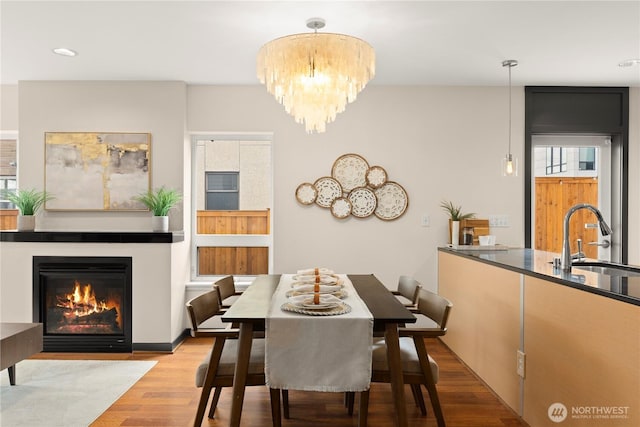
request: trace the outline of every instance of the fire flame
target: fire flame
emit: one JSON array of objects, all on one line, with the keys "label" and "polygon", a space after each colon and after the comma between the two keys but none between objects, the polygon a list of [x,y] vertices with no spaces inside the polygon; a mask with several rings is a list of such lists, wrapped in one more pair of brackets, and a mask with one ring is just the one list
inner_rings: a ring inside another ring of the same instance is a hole
[{"label": "fire flame", "polygon": [[63,297],[58,297],[58,302],[56,306],[72,310],[64,315],[69,317],[73,316],[78,317],[86,316],[95,313],[99,313],[109,309],[105,301],[97,301],[95,293],[92,289],[91,284],[87,284],[83,286],[77,281],[75,281],[73,293],[67,294]]}]

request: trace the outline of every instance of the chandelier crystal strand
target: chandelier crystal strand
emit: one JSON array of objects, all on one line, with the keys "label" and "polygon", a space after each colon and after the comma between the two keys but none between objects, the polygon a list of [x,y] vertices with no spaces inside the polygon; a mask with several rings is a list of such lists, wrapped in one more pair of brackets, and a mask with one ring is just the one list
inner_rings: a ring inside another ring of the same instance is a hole
[{"label": "chandelier crystal strand", "polygon": [[362,40],[345,34],[317,33],[297,34],[276,39],[262,46],[257,56],[257,74],[260,81],[284,108],[287,113],[292,115],[297,123],[304,123],[307,133],[325,133],[327,123],[333,122],[338,114],[344,111],[347,104],[353,102],[358,94],[375,75],[375,54],[373,48]]}]

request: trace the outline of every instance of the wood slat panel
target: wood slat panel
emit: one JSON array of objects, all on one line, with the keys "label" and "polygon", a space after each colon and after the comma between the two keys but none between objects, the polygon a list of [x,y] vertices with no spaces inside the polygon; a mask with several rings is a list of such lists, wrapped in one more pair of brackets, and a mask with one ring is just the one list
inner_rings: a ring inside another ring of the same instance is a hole
[{"label": "wood slat panel", "polygon": [[268,274],[268,264],[269,254],[268,247],[199,247],[198,252],[199,275],[249,275]]},{"label": "wood slat panel", "polygon": [[0,212],[0,230],[17,230],[17,223],[18,209],[2,209]]},{"label": "wood slat panel", "polygon": [[[583,178],[569,177],[536,177],[535,182],[535,230],[534,239],[535,249],[558,253],[562,251],[563,230],[564,216],[571,207],[579,203],[587,203],[597,206],[598,202],[598,178],[587,177]],[[597,258],[597,246],[588,246],[587,242],[598,241],[599,235],[599,229],[584,229],[584,223],[597,223],[594,214],[586,210],[580,210],[573,215],[570,222],[570,238],[572,252],[577,252],[576,239],[583,239],[583,252],[590,258]]]},{"label": "wood slat panel", "polygon": [[270,230],[269,226],[270,220],[270,209],[265,210],[219,211],[197,211],[197,229],[199,234],[269,234]]}]

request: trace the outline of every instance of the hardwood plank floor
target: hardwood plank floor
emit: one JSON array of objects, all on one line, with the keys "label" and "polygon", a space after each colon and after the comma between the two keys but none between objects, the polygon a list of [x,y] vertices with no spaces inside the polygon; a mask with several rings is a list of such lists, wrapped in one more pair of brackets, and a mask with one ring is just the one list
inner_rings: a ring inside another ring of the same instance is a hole
[{"label": "hardwood plank floor", "polygon": [[[154,360],[158,362],[152,369],[93,423],[90,427],[135,426],[158,426],[184,427],[192,425],[201,389],[195,387],[194,378],[195,369],[211,348],[211,339],[189,338],[171,354],[142,353],[124,354],[88,354],[42,353],[34,358],[49,359],[89,359]],[[466,368],[445,345],[436,339],[426,339],[428,351],[437,361],[440,367],[438,390],[447,426],[452,427],[504,427],[527,426],[516,414],[507,407]],[[357,426],[357,401],[354,415],[349,417],[343,405],[343,395],[339,393],[322,393],[290,391],[290,419],[283,421],[283,427],[331,426],[336,427]],[[271,427],[269,396],[266,387],[249,387],[245,396],[242,419],[242,426]],[[369,427],[392,427],[394,414],[389,384],[372,384],[369,409]],[[231,389],[223,389],[215,419],[204,419],[202,426],[219,427],[228,425],[229,417]],[[407,387],[409,427],[429,427],[437,426],[428,402],[428,415],[423,417],[411,398],[411,392]]]}]

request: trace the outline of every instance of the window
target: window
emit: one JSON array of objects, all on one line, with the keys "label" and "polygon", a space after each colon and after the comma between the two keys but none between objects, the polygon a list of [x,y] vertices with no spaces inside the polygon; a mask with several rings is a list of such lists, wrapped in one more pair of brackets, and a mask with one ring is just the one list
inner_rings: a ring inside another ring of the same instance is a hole
[{"label": "window", "polygon": [[595,171],[596,169],[595,165],[596,149],[595,147],[579,147],[579,170],[584,171]]},{"label": "window", "polygon": [[566,148],[562,147],[546,147],[546,175],[550,175],[559,173],[567,171]]},{"label": "window", "polygon": [[273,268],[273,226],[272,217],[273,195],[272,187],[273,175],[271,144],[272,134],[239,134],[207,135],[199,134],[191,136],[192,144],[192,235],[191,278],[195,281],[212,281],[223,275],[233,274],[236,283],[242,286],[251,282],[256,275],[271,272]]},{"label": "window", "polygon": [[[7,191],[15,192],[17,188],[17,138],[11,134],[6,137],[4,135],[0,135],[0,196]],[[15,206],[7,200],[0,199],[0,209],[15,209]]]},{"label": "window", "polygon": [[238,172],[206,172],[206,197],[205,210],[239,210]]}]

